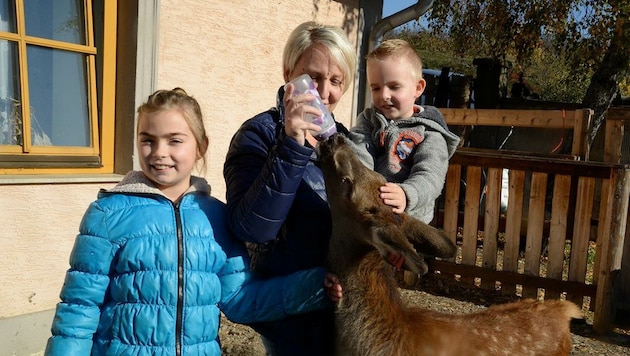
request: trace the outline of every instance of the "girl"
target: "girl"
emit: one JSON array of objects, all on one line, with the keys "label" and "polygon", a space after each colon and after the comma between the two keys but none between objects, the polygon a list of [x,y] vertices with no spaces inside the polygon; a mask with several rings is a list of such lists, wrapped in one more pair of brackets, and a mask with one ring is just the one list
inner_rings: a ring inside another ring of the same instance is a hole
[{"label": "girl", "polygon": [[265,281],[252,279],[249,270],[249,259],[244,245],[230,235],[226,224],[225,204],[210,196],[210,187],[204,179],[190,175],[199,159],[204,164],[208,141],[198,103],[182,89],[158,90],[138,109],[137,146],[142,172],[130,171],[117,186],[108,191],[102,190],[84,215],[70,259],[70,264],[52,326],[52,336],[48,341],[45,355],[101,355],[108,354],[161,355],[221,355],[218,333],[221,309],[232,321],[244,323],[274,320],[294,314],[331,307],[323,289],[324,269],[312,269]]}]

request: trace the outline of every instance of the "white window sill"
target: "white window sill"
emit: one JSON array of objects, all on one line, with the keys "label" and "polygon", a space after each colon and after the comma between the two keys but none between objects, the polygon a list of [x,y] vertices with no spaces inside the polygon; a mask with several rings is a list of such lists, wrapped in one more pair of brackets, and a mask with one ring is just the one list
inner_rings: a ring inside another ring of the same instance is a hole
[{"label": "white window sill", "polygon": [[18,185],[41,184],[61,184],[84,183],[118,183],[125,175],[113,174],[60,174],[58,175],[6,175],[0,176],[0,185]]}]

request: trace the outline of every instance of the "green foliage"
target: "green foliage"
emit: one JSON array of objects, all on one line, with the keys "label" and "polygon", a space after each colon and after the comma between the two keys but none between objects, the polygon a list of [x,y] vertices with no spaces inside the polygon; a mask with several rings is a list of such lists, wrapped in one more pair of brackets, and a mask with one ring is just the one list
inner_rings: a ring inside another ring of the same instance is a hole
[{"label": "green foliage", "polygon": [[[504,62],[506,66],[513,66],[507,71],[507,75],[515,78],[520,70],[525,71],[525,81],[534,93],[539,95],[542,100],[579,103],[584,95],[592,74],[592,70],[575,71],[567,61],[562,51],[551,44],[547,44],[544,48],[534,50],[526,68],[512,65],[514,59],[509,57]],[[485,54],[474,51],[470,53],[459,53],[454,50],[455,46],[450,38],[439,36],[427,30],[415,31],[406,27],[405,29],[393,32],[389,36],[407,40],[417,51],[421,57],[425,68],[440,69],[444,66],[450,67],[451,71],[474,76],[476,68],[472,64],[475,56]]]},{"label": "green foliage", "polygon": [[630,96],[630,78],[626,77],[624,77],[621,82],[619,86],[620,86],[621,95],[624,96]]},{"label": "green foliage", "polygon": [[428,25],[428,30],[417,26],[398,31],[394,36],[409,40],[422,57],[426,68],[440,68],[447,65],[455,71],[467,74],[475,74],[471,59],[484,57],[499,59],[508,69],[508,78],[521,71],[525,73],[526,81],[543,100],[574,102],[582,102],[593,76],[605,61],[618,60],[610,67],[618,73],[613,75],[625,96],[630,90],[627,76],[629,72],[627,57],[605,57],[612,43],[617,43],[617,53],[625,53],[627,46],[626,39],[630,30],[630,0],[435,0],[432,9],[420,20]]},{"label": "green foliage", "polygon": [[474,57],[466,54],[456,53],[452,42],[449,38],[441,36],[437,36],[428,31],[414,32],[413,29],[406,28],[392,33],[389,36],[404,39],[410,43],[412,47],[416,49],[422,60],[424,68],[440,69],[444,66],[450,67],[451,71],[474,76],[475,68],[472,63]]},{"label": "green foliage", "polygon": [[593,72],[589,69],[579,71],[575,71],[573,66],[567,62],[565,55],[560,51],[549,44],[548,46],[535,50],[529,62],[529,65],[525,71],[526,77],[526,82],[530,87],[531,90],[539,95],[541,100],[566,102],[573,103],[580,103],[588,87]]}]

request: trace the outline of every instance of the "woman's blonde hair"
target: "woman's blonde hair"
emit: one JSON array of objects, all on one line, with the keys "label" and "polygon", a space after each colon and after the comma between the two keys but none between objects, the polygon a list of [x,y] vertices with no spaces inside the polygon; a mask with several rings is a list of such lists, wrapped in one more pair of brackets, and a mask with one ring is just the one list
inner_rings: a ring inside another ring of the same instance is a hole
[{"label": "woman's blonde hair", "polygon": [[186,93],[184,89],[177,87],[171,90],[158,90],[149,96],[146,102],[139,106],[137,110],[138,114],[136,132],[142,119],[157,112],[179,109],[191,130],[197,144],[198,152],[202,158],[202,165],[201,170],[204,171],[206,167],[206,154],[208,147],[208,138],[204,124],[201,110],[199,104],[196,99]]},{"label": "woman's blonde hair", "polygon": [[300,57],[308,48],[314,44],[320,44],[325,46],[344,74],[344,92],[350,87],[349,83],[353,81],[356,69],[357,61],[355,50],[348,40],[347,36],[340,27],[325,25],[314,22],[305,22],[296,27],[291,33],[285,45],[283,55],[283,70],[293,71]]}]

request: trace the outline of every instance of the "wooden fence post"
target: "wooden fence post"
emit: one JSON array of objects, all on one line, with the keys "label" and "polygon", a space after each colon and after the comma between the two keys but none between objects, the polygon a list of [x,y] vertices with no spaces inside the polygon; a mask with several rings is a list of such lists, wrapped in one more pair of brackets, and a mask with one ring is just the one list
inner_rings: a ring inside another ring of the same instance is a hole
[{"label": "wooden fence post", "polygon": [[[613,321],[622,322],[624,316],[630,316],[630,239],[627,218],[630,217],[627,210],[628,200],[627,195],[625,195],[626,202],[624,226],[624,230],[620,232],[621,236],[618,247],[619,251],[616,255],[612,256],[614,265],[618,272],[612,284],[611,298],[614,303],[610,312],[610,317],[617,317]],[[609,108],[606,114],[604,158],[607,163],[621,163],[622,155],[622,145],[625,132],[625,125],[626,121],[630,120],[630,109],[626,108]],[[628,185],[630,185],[630,180],[626,177],[624,188],[628,190]]]}]

